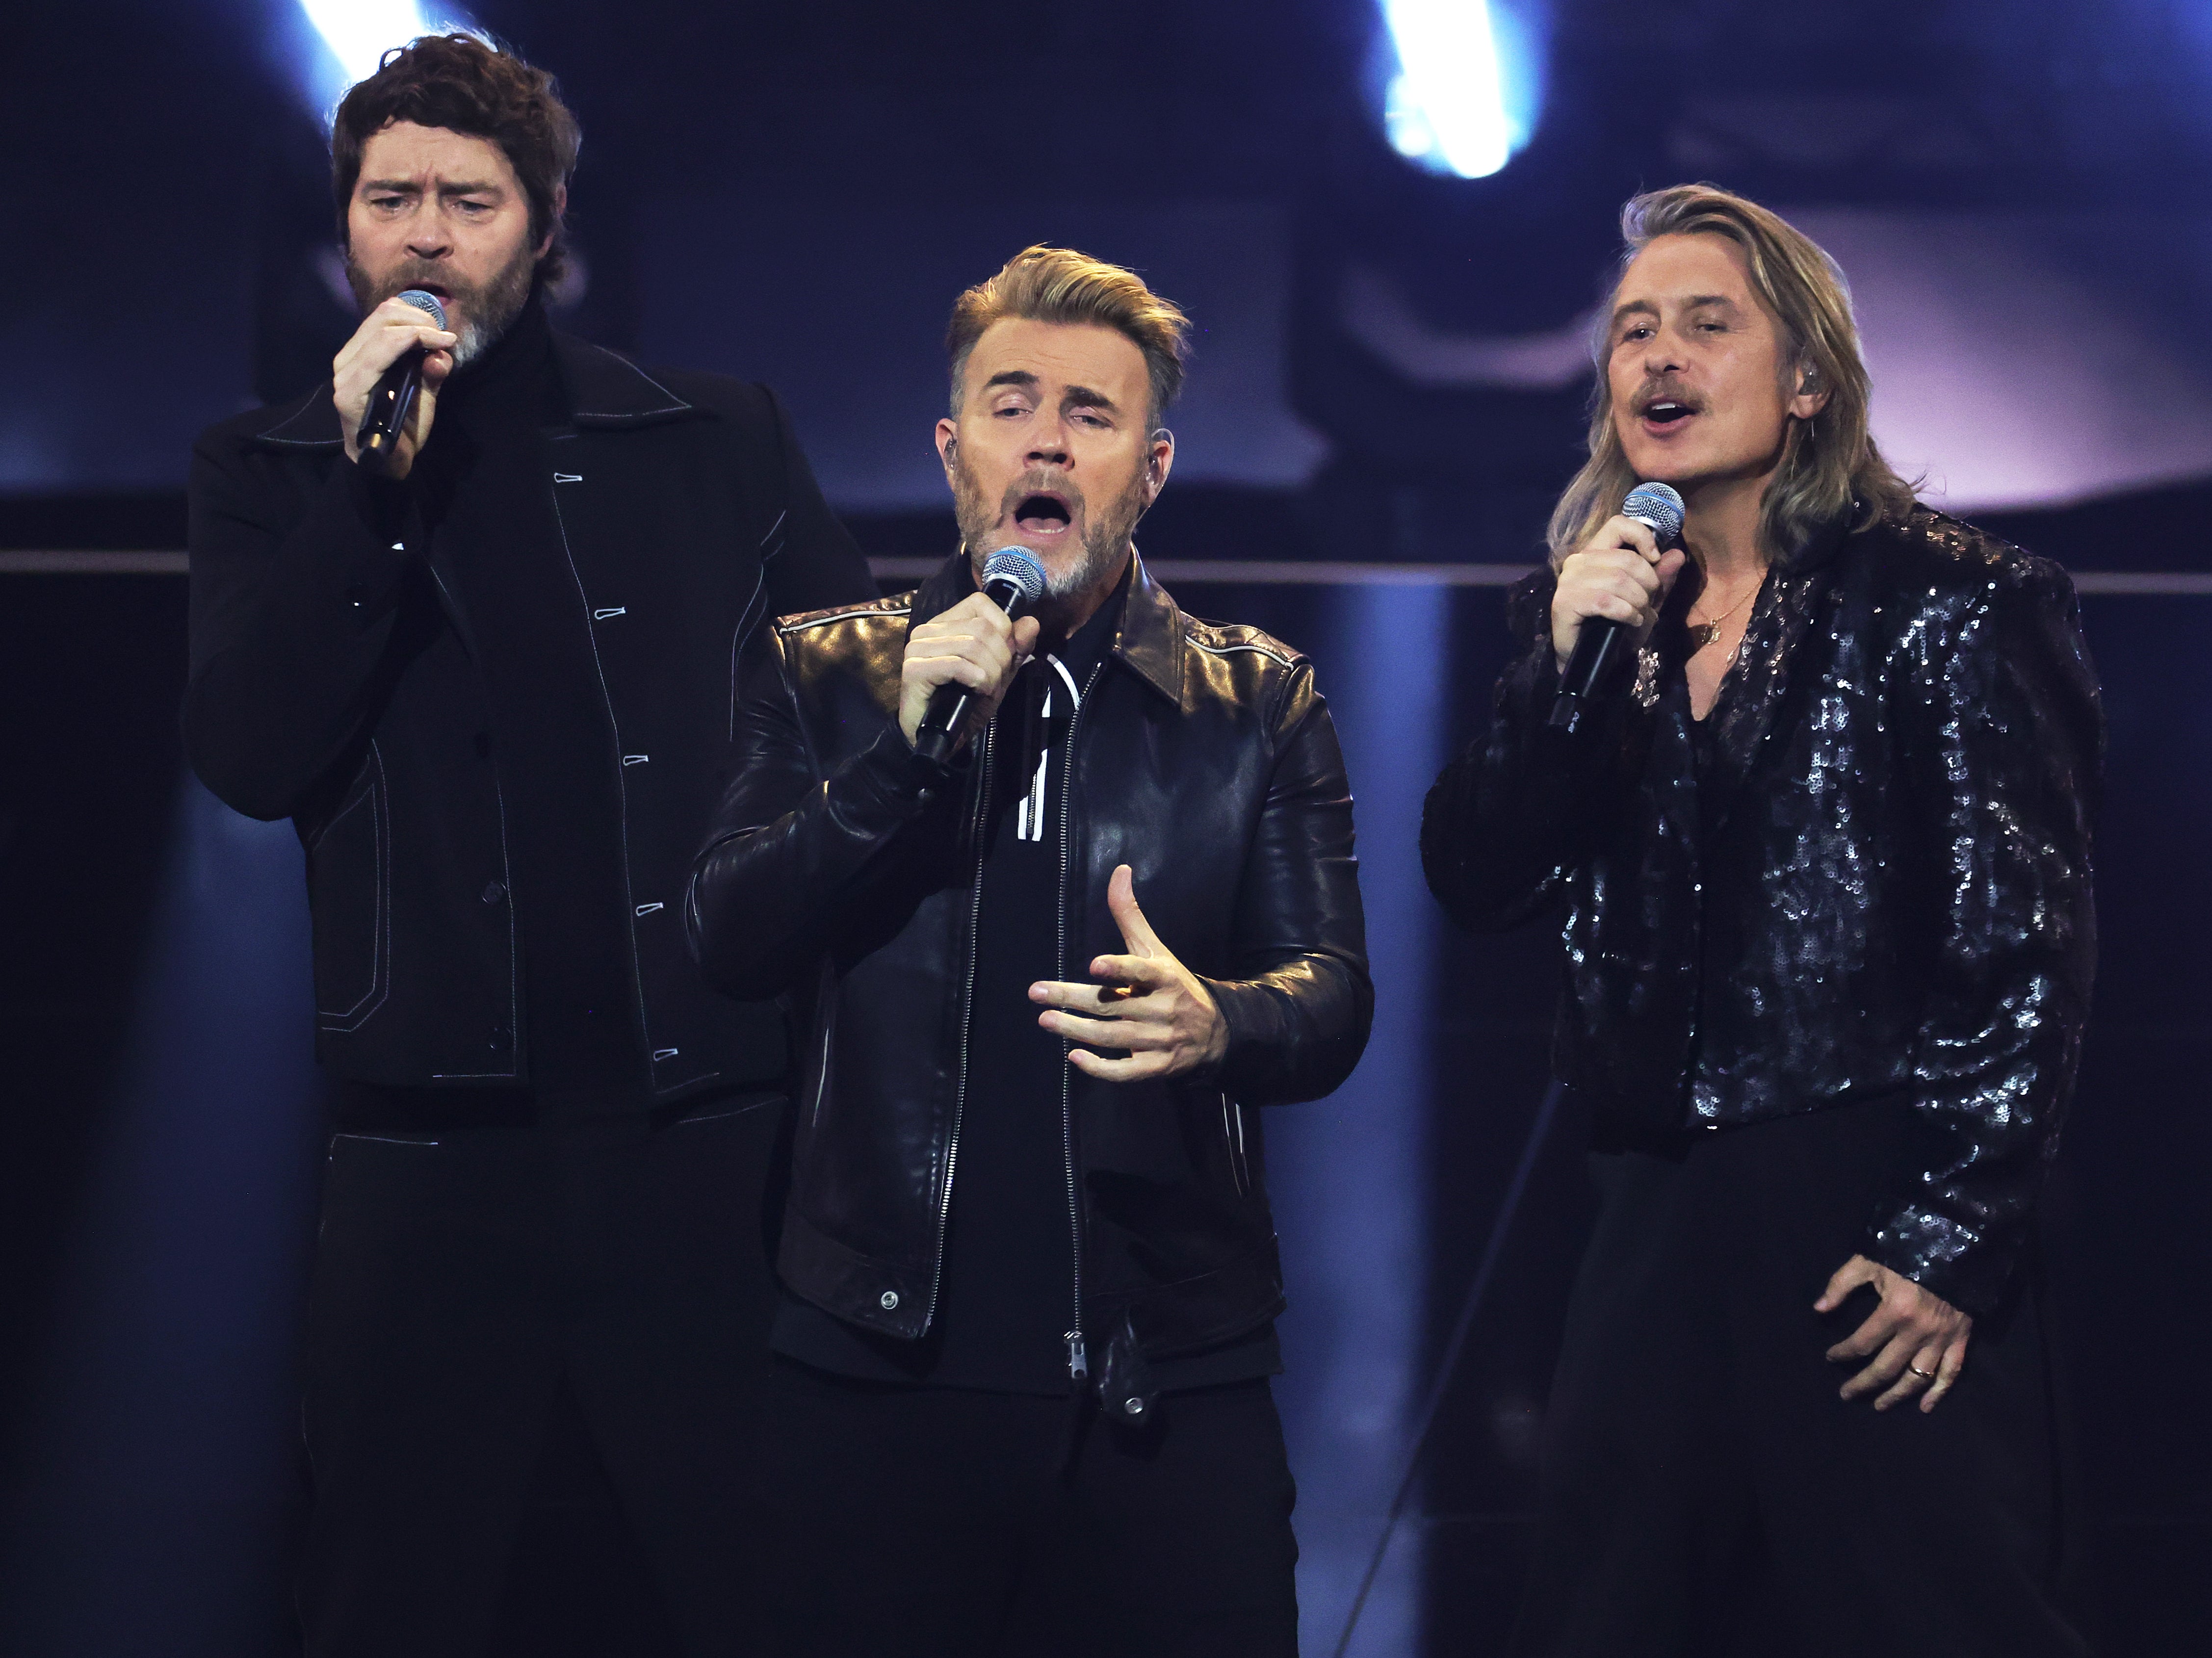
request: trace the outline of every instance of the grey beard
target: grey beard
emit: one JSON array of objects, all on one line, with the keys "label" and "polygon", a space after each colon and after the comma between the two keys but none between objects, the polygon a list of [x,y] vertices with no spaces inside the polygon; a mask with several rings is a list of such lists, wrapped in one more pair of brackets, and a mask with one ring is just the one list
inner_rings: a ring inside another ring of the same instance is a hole
[{"label": "grey beard", "polygon": [[[527,303],[534,284],[537,258],[526,245],[480,288],[459,288],[454,296],[462,302],[463,319],[453,354],[457,372],[481,357],[501,339]],[[382,282],[374,281],[348,250],[345,265],[349,283],[364,313],[404,290],[432,282],[454,288],[446,275],[426,264],[410,261]]]},{"label": "grey beard", "polygon": [[[1109,509],[1091,515],[1082,537],[1083,557],[1067,569],[1056,572],[1048,569],[1045,592],[1039,607],[1043,610],[1072,599],[1105,582],[1131,551],[1131,534],[1145,509],[1140,477]],[[956,487],[956,516],[964,547],[974,560],[987,556],[994,549],[985,544],[999,516],[966,473],[964,465],[959,468]]]},{"label": "grey beard", "polygon": [[1097,525],[1086,531],[1083,537],[1084,557],[1078,564],[1057,574],[1048,571],[1044,602],[1048,604],[1073,599],[1103,582],[1127,555],[1129,547],[1128,525]]}]

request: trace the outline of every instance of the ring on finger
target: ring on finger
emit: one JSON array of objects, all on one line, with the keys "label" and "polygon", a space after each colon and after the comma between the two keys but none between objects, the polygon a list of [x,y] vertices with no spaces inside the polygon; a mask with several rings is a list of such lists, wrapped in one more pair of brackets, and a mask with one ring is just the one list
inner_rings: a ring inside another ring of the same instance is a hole
[{"label": "ring on finger", "polygon": [[1923,1369],[1916,1364],[1909,1364],[1908,1368],[1911,1374],[1924,1380],[1932,1381],[1936,1378],[1937,1371]]}]

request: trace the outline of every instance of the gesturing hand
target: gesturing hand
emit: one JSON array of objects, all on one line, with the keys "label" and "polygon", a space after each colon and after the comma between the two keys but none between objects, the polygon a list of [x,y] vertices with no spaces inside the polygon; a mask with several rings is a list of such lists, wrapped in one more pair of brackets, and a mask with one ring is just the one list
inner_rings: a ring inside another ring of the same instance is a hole
[{"label": "gesturing hand", "polygon": [[[1038,1016],[1041,1028],[1084,1046],[1072,1049],[1068,1059],[1088,1076],[1116,1082],[1175,1076],[1218,1062],[1225,1051],[1228,1029],[1206,986],[1163,945],[1136,903],[1131,866],[1121,865],[1109,878],[1108,905],[1123,936],[1127,954],[1097,957],[1089,969],[1101,985],[1041,982],[1030,987],[1030,999],[1052,1009]],[[1088,1048],[1129,1050],[1127,1058],[1106,1059]]]},{"label": "gesturing hand", "polygon": [[1918,1284],[1862,1255],[1853,1255],[1832,1278],[1814,1310],[1832,1312],[1860,1285],[1872,1285],[1881,1296],[1880,1304],[1850,1337],[1830,1348],[1825,1357],[1838,1363],[1873,1357],[1840,1390],[1844,1399],[1855,1399],[1886,1388],[1874,1404],[1881,1411],[1919,1394],[1921,1411],[1930,1412],[1957,1380],[1969,1342],[1972,1319]]}]

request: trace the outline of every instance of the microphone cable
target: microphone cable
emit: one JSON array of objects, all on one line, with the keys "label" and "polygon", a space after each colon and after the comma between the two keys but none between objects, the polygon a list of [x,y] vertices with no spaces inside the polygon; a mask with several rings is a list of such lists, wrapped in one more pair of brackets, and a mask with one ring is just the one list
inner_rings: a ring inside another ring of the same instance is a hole
[{"label": "microphone cable", "polygon": [[1410,1497],[1431,1436],[1476,1316],[1494,1273],[1508,1233],[1554,1118],[1562,1094],[1562,1084],[1555,1079],[1550,1082],[1486,1240],[1484,1250],[1460,1309],[1419,1422],[1419,1425],[1382,1533],[1368,1562],[1340,1636],[1333,1650],[1333,1658],[1346,1658],[1356,1629]]}]

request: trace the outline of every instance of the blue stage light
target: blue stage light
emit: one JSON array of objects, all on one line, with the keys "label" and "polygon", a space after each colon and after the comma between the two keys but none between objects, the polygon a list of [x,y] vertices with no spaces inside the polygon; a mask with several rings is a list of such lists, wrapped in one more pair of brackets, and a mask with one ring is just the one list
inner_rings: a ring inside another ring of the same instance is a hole
[{"label": "blue stage light", "polygon": [[301,90],[320,113],[327,114],[350,86],[376,72],[385,53],[423,34],[466,27],[465,22],[450,15],[427,17],[417,0],[299,0],[300,9],[320,43],[302,39],[298,69],[303,82]]},{"label": "blue stage light", "polygon": [[330,51],[350,85],[375,72],[385,52],[426,32],[427,25],[416,0],[301,0],[301,7]]},{"label": "blue stage light", "polygon": [[1381,0],[1394,58],[1384,94],[1382,117],[1387,137],[1399,152],[1429,171],[1472,179],[1498,173],[1533,134],[1540,99],[1540,55],[1533,5],[1488,4],[1486,0]]}]

